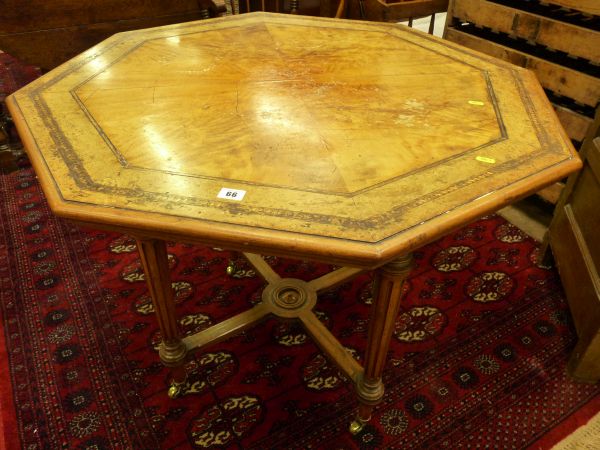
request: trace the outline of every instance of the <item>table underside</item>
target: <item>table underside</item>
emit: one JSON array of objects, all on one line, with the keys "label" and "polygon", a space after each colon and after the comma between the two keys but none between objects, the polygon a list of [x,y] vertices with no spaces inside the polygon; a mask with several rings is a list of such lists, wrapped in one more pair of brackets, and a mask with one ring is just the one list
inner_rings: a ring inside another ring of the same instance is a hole
[{"label": "table underside", "polygon": [[166,243],[162,240],[137,238],[137,242],[149,289],[162,336],[159,353],[162,363],[172,369],[173,380],[168,393],[171,398],[178,396],[186,380],[185,362],[189,355],[230,337],[260,322],[269,316],[275,316],[284,320],[299,320],[313,340],[329,358],[354,385],[359,402],[358,413],[350,428],[351,433],[358,433],[370,418],[373,407],[382,400],[384,392],[382,377],[388,349],[400,303],[403,283],[409,274],[412,263],[412,255],[401,256],[377,269],[375,273],[374,295],[363,366],[356,360],[317,317],[313,310],[319,294],[349,280],[365,270],[357,268],[342,267],[309,281],[292,278],[283,278],[274,271],[260,254],[242,253],[267,284],[262,293],[262,301],[247,310],[195,334],[183,337],[179,329],[170,279]]}]

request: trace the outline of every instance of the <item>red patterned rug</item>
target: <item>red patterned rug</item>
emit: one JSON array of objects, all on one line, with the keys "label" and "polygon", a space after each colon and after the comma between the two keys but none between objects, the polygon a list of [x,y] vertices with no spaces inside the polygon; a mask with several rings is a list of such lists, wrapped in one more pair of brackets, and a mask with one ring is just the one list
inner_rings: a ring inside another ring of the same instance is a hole
[{"label": "red patterned rug", "polygon": [[[489,216],[419,251],[398,321],[385,373],[386,395],[367,428],[354,438],[346,430],[356,408],[353,391],[298,326],[273,320],[198,354],[188,366],[189,376],[184,397],[171,401],[166,395],[168,376],[155,351],[159,336],[134,243],[123,235],[81,229],[56,219],[49,211],[31,168],[23,160],[19,171],[1,176],[0,241],[1,322],[6,349],[0,346],[0,409],[7,448],[148,449],[226,448],[251,449],[370,449],[547,448],[600,409],[600,386],[573,383],[565,374],[565,363],[575,338],[556,272],[535,267],[536,243],[498,216]],[[175,243],[169,247],[173,281],[182,326],[189,334],[242,310],[259,299],[262,282],[242,263],[233,278],[224,273],[232,253]],[[322,297],[317,306],[321,319],[357,356],[362,354],[371,293],[371,278],[362,276]],[[309,279],[330,269],[323,264],[272,258],[268,260],[280,274]]]},{"label": "red patterned rug", "polygon": [[15,58],[8,54],[4,53],[0,50],[0,115],[8,113],[4,103],[5,97],[16,91],[16,90],[40,76],[42,72],[38,68],[24,64]]}]

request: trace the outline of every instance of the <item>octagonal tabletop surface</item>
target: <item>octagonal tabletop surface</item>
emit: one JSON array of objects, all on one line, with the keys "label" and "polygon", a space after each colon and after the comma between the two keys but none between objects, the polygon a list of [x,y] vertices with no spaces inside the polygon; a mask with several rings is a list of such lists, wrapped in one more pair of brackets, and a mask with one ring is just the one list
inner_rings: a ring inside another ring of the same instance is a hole
[{"label": "octagonal tabletop surface", "polygon": [[330,260],[350,265],[374,266],[554,181],[577,169],[580,163],[533,74],[522,69],[398,25],[255,13],[221,19],[195,22],[118,34],[47,74],[12,96],[8,103],[54,212],[68,218],[143,235],[223,245],[238,249]]}]

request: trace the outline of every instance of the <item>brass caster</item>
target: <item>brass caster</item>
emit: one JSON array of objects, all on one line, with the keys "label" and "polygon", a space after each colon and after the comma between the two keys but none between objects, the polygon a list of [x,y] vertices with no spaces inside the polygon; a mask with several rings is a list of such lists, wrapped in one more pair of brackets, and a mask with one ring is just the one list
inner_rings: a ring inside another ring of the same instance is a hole
[{"label": "brass caster", "polygon": [[350,433],[354,435],[358,434],[364,428],[365,424],[364,422],[357,420],[355,420],[351,422],[349,429]]},{"label": "brass caster", "polygon": [[236,270],[236,268],[233,262],[234,261],[230,261],[226,269],[226,271],[227,275],[232,276],[235,274]]},{"label": "brass caster", "polygon": [[182,393],[185,382],[176,382],[174,380],[168,390],[168,397],[171,399],[175,399],[180,396],[181,392]]}]

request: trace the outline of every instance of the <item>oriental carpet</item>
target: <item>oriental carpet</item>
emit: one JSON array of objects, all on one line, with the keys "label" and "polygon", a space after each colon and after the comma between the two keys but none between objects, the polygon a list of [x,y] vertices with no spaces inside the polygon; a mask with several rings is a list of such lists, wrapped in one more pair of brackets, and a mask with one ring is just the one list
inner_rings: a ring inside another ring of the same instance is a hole
[{"label": "oriental carpet", "polygon": [[[416,266],[406,286],[406,295],[397,321],[385,373],[386,395],[366,429],[355,437],[346,431],[357,404],[350,386],[296,324],[270,320],[192,357],[184,396],[171,401],[166,395],[170,375],[159,361],[156,349],[160,338],[134,241],[126,236],[80,228],[52,216],[26,158],[15,173],[0,176],[0,314],[4,345],[0,354],[0,409],[7,449],[217,449],[371,449],[548,448],[600,410],[600,386],[574,383],[565,375],[565,364],[576,338],[556,271],[535,266],[536,243],[498,216],[488,216],[416,252]],[[249,307],[260,298],[262,282],[236,253],[175,243],[168,247],[180,324],[187,334],[195,332]],[[371,276],[364,275],[322,296],[316,308],[322,320],[354,355],[363,355],[372,286]],[[281,274],[308,280],[332,268],[323,264],[272,257],[267,260]],[[232,278],[224,272],[230,258],[237,263]]]}]

